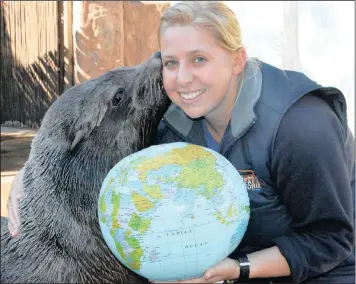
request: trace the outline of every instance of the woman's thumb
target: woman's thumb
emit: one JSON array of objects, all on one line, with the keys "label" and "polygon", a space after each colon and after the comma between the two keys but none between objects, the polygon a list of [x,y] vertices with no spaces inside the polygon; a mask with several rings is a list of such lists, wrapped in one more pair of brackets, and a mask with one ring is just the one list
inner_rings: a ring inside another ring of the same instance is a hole
[{"label": "woman's thumb", "polygon": [[215,267],[208,269],[204,274],[205,281],[206,280],[208,280],[215,276],[216,276],[216,268]]}]

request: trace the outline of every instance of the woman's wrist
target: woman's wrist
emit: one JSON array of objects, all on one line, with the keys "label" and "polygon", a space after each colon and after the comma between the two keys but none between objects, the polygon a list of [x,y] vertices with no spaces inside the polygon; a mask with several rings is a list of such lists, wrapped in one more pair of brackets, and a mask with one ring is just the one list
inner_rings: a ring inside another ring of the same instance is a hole
[{"label": "woman's wrist", "polygon": [[230,280],[226,281],[226,283],[235,283],[239,280],[241,271],[241,268],[238,260],[237,259],[233,259],[236,264],[236,274],[234,278]]},{"label": "woman's wrist", "polygon": [[[240,272],[241,268],[239,263],[237,259],[233,259],[234,262],[236,266],[235,272],[236,271],[232,280],[236,280],[239,279],[240,275]],[[229,282],[232,283],[234,282]]]},{"label": "woman's wrist", "polygon": [[246,254],[244,253],[240,253],[234,260],[236,264],[236,277],[233,277],[235,278],[226,282],[227,283],[237,283],[240,281],[245,281],[249,279],[250,269],[250,263],[248,258]]}]

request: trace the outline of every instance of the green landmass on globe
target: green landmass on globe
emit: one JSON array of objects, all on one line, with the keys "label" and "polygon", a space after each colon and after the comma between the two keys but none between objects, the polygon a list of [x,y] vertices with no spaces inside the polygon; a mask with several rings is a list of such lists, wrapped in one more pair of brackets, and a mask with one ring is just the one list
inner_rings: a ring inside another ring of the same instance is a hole
[{"label": "green landmass on globe", "polygon": [[[222,260],[238,246],[246,230],[249,218],[249,201],[246,187],[236,169],[221,155],[207,148],[180,142],[150,147],[124,158],[109,172],[103,184],[99,198],[98,217],[103,236],[110,249],[123,264],[135,272],[151,280],[162,281],[187,279],[199,276],[208,268]],[[213,237],[218,230],[218,235]]]}]

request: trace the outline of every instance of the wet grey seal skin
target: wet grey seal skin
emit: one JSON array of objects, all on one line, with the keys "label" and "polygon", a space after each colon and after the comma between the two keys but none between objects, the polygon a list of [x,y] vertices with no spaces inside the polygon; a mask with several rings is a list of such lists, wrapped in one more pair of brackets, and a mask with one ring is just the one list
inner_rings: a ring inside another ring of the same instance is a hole
[{"label": "wet grey seal skin", "polygon": [[37,135],[33,140],[29,157],[25,165],[24,178],[24,196],[20,205],[21,217],[21,235],[12,239],[8,232],[6,219],[1,221],[1,283],[20,282],[35,283],[132,283],[148,282],[119,263],[103,241],[97,218],[97,202],[102,182],[109,171],[120,159],[152,144],[159,123],[170,103],[163,89],[161,75],[160,53],[156,53],[145,62],[135,67],[115,69],[106,73],[100,77],[71,88],[56,100],[47,111]]}]

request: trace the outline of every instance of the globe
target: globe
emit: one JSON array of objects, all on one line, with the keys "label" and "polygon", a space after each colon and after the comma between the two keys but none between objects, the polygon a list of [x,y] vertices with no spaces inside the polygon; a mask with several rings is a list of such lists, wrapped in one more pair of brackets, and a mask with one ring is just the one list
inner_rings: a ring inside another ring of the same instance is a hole
[{"label": "globe", "polygon": [[111,251],[120,262],[134,272],[150,280],[157,281],[174,281],[199,277],[209,268],[220,262],[235,250],[240,243],[246,231],[250,215],[249,199],[246,187],[240,174],[228,160],[217,152],[201,146],[180,142],[152,146],[128,156],[115,165],[110,171],[103,182],[98,200],[98,217],[103,238]]}]

